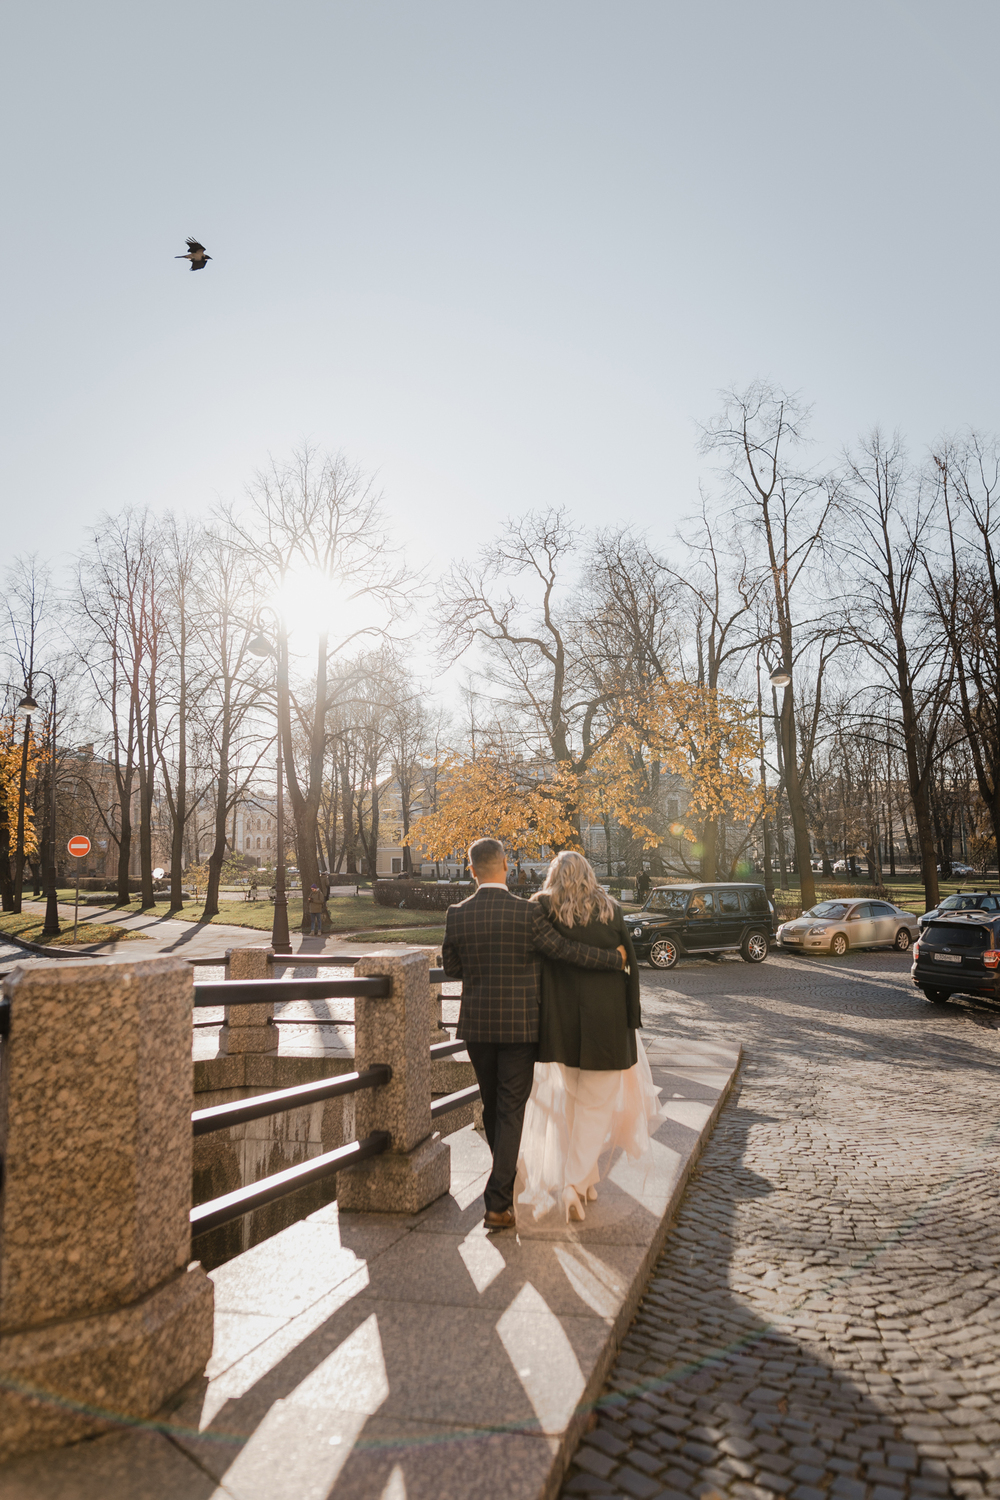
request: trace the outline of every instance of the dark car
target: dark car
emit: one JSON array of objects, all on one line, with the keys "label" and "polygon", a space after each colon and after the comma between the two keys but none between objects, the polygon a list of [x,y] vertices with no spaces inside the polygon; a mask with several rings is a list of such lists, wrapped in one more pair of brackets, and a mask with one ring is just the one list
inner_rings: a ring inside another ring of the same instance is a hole
[{"label": "dark car", "polygon": [[969,890],[949,896],[940,902],[938,906],[924,913],[918,920],[918,924],[921,929],[940,916],[946,917],[955,912],[976,910],[1000,914],[1000,896],[988,890],[977,891]]},{"label": "dark car", "polygon": [[912,980],[928,1000],[941,1001],[958,992],[1000,999],[1000,917],[985,911],[969,911],[941,917],[927,924],[913,950]]},{"label": "dark car", "polygon": [[745,961],[755,963],[765,960],[774,936],[776,918],[763,886],[745,883],[713,882],[654,888],[642,909],[623,918],[630,930],[637,957],[648,960],[655,968],[671,969],[683,955],[711,955],[729,951],[739,952]]}]

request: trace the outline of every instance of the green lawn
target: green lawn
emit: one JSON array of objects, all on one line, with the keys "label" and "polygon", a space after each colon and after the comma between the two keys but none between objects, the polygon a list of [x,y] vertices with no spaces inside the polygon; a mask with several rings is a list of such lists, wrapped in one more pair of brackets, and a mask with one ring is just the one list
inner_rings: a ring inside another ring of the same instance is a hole
[{"label": "green lawn", "polygon": [[[64,918],[59,918],[64,931],[59,935],[50,937],[43,934],[44,917],[38,913],[22,913],[18,914],[8,913],[0,915],[0,934],[17,937],[24,941],[40,945],[73,946],[73,930],[72,921],[67,925]],[[142,934],[127,930],[116,924],[81,922],[78,928],[76,946],[90,946],[125,940],[145,940]]]},{"label": "green lawn", "polygon": [[[374,932],[402,930],[407,936],[398,940],[413,941],[408,934],[428,928],[428,942],[438,941],[437,932],[443,933],[443,920],[441,911],[400,913],[397,908],[376,906],[369,895],[355,896],[332,895],[328,904],[330,923],[327,935],[342,932]],[[220,911],[209,923],[245,927],[253,930],[270,932],[273,920],[274,905],[267,899],[254,902],[239,899],[220,901]],[[169,902],[161,898],[149,912],[192,922],[202,922],[203,900],[187,902],[181,910],[170,913]],[[88,926],[93,925],[95,912],[103,915],[104,911],[137,913],[140,909],[137,898],[127,907],[100,908],[80,906],[81,922],[86,915]],[[288,901],[288,922],[293,932],[300,928],[302,919],[302,899],[297,896]],[[74,893],[59,891],[59,901],[71,904]]]},{"label": "green lawn", "polygon": [[[332,896],[329,901],[330,933],[397,929],[405,921],[407,930],[442,927],[441,912],[409,912],[402,919],[398,909],[376,906],[368,896]],[[270,931],[273,919],[273,904],[269,901],[248,902],[239,900],[220,902],[220,913],[210,921],[222,924],[244,926],[258,930]],[[299,929],[302,919],[302,903],[300,897],[288,901],[288,919],[291,930]],[[201,907],[191,904],[175,915],[186,920],[199,921]]]}]

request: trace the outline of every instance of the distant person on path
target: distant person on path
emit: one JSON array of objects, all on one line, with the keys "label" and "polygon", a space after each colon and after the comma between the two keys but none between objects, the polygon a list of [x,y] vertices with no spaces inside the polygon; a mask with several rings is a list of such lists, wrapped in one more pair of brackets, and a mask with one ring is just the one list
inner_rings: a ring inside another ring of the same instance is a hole
[{"label": "distant person on path", "polygon": [[568,942],[612,950],[623,945],[628,955],[628,972],[585,972],[547,957],[543,967],[539,1049],[533,1089],[526,1109],[521,1150],[520,1174],[525,1183],[517,1201],[532,1208],[536,1218],[561,1202],[567,1221],[585,1219],[585,1202],[596,1200],[600,1157],[615,1147],[623,1147],[634,1160],[650,1150],[650,1131],[665,1119],[638,1031],[641,1021],[638,962],[619,906],[602,889],[588,860],[576,851],[563,851],[552,860],[543,888],[531,901],[551,922],[553,931]]},{"label": "distant person on path", "polygon": [[326,901],[323,893],[318,885],[312,884],[307,900],[307,908],[310,919],[310,935],[321,935],[323,918],[326,908]]},{"label": "distant person on path", "polygon": [[247,900],[256,902],[258,898],[258,888],[259,882],[256,870],[253,870],[250,875],[248,885]]},{"label": "distant person on path", "polygon": [[651,882],[648,873],[643,869],[638,876],[636,883],[636,892],[638,901],[644,903],[649,894]]},{"label": "distant person on path", "polygon": [[503,845],[489,838],[472,843],[468,856],[478,888],[472,897],[448,908],[442,955],[446,975],[464,981],[457,1037],[465,1041],[481,1092],[485,1133],[493,1156],[493,1168],[485,1190],[485,1225],[488,1230],[514,1227],[513,1193],[524,1110],[531,1089],[539,1034],[539,1010],[542,956],[585,968],[621,972],[626,960],[626,948],[588,946],[567,940],[551,925],[540,905],[521,900],[506,889],[507,863]]}]

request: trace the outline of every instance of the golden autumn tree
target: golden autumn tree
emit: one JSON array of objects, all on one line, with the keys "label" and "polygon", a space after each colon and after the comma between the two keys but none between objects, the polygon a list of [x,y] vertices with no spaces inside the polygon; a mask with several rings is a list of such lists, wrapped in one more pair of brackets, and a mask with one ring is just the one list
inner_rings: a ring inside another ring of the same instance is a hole
[{"label": "golden autumn tree", "polygon": [[[658,781],[663,771],[682,777],[689,794],[689,813],[702,823],[725,817],[737,822],[754,821],[761,811],[761,789],[752,771],[760,744],[753,706],[714,689],[683,681],[660,678],[619,709],[615,731],[594,766],[583,792],[583,807],[609,813],[651,849],[661,844],[667,831],[660,808]],[[700,852],[689,828],[679,824],[673,835],[692,843],[692,853]],[[703,871],[705,878],[716,878],[715,869]]]},{"label": "golden autumn tree", "polygon": [[538,857],[546,846],[555,849],[579,844],[572,818],[577,796],[577,778],[569,768],[558,768],[554,774],[496,753],[472,760],[452,755],[437,769],[438,791],[436,810],[420,819],[407,836],[409,843],[421,846],[432,859],[448,859],[455,850],[464,850],[478,837],[494,837],[516,856]]},{"label": "golden autumn tree", "polygon": [[[16,850],[16,834],[23,747],[23,739],[18,733],[15,719],[8,714],[0,723],[0,883],[4,909],[12,909],[14,882],[12,868]],[[38,845],[30,801],[30,789],[42,758],[33,732],[29,732],[24,817],[24,848],[26,857],[36,853]]]}]

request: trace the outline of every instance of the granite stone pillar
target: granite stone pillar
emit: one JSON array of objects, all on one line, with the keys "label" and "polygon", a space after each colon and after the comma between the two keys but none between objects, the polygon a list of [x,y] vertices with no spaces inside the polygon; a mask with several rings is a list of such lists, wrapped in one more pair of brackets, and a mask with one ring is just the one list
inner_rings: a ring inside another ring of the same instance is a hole
[{"label": "granite stone pillar", "polygon": [[385,999],[356,998],[355,1003],[355,1065],[359,1072],[378,1063],[388,1064],[394,1072],[390,1085],[356,1094],[356,1131],[361,1139],[378,1130],[388,1131],[392,1140],[385,1154],[338,1173],[338,1204],[345,1210],[416,1213],[450,1189],[450,1148],[432,1128],[430,1113],[431,1090],[430,1021],[432,1012],[428,956],[423,951],[367,955],[354,970],[358,976],[386,975],[392,980],[392,995]]},{"label": "granite stone pillar", "polygon": [[0,1145],[4,1178],[0,1198],[0,1459],[81,1439],[126,1419],[150,1416],[206,1366],[213,1343],[213,1286],[199,1264],[190,1260],[192,1058],[191,1053],[192,975],[179,959],[158,958],[129,964],[69,963],[17,970],[4,981],[3,993],[11,1001],[10,1032],[0,1051]]},{"label": "granite stone pillar", "polygon": [[[278,1029],[273,1020],[274,1007],[272,1002],[246,1006],[226,1006],[223,1025],[219,1037],[219,1055],[246,1053],[266,1054],[278,1052]],[[274,951],[269,945],[252,945],[226,951],[226,980],[246,980],[269,979],[274,977],[269,960]]]}]

